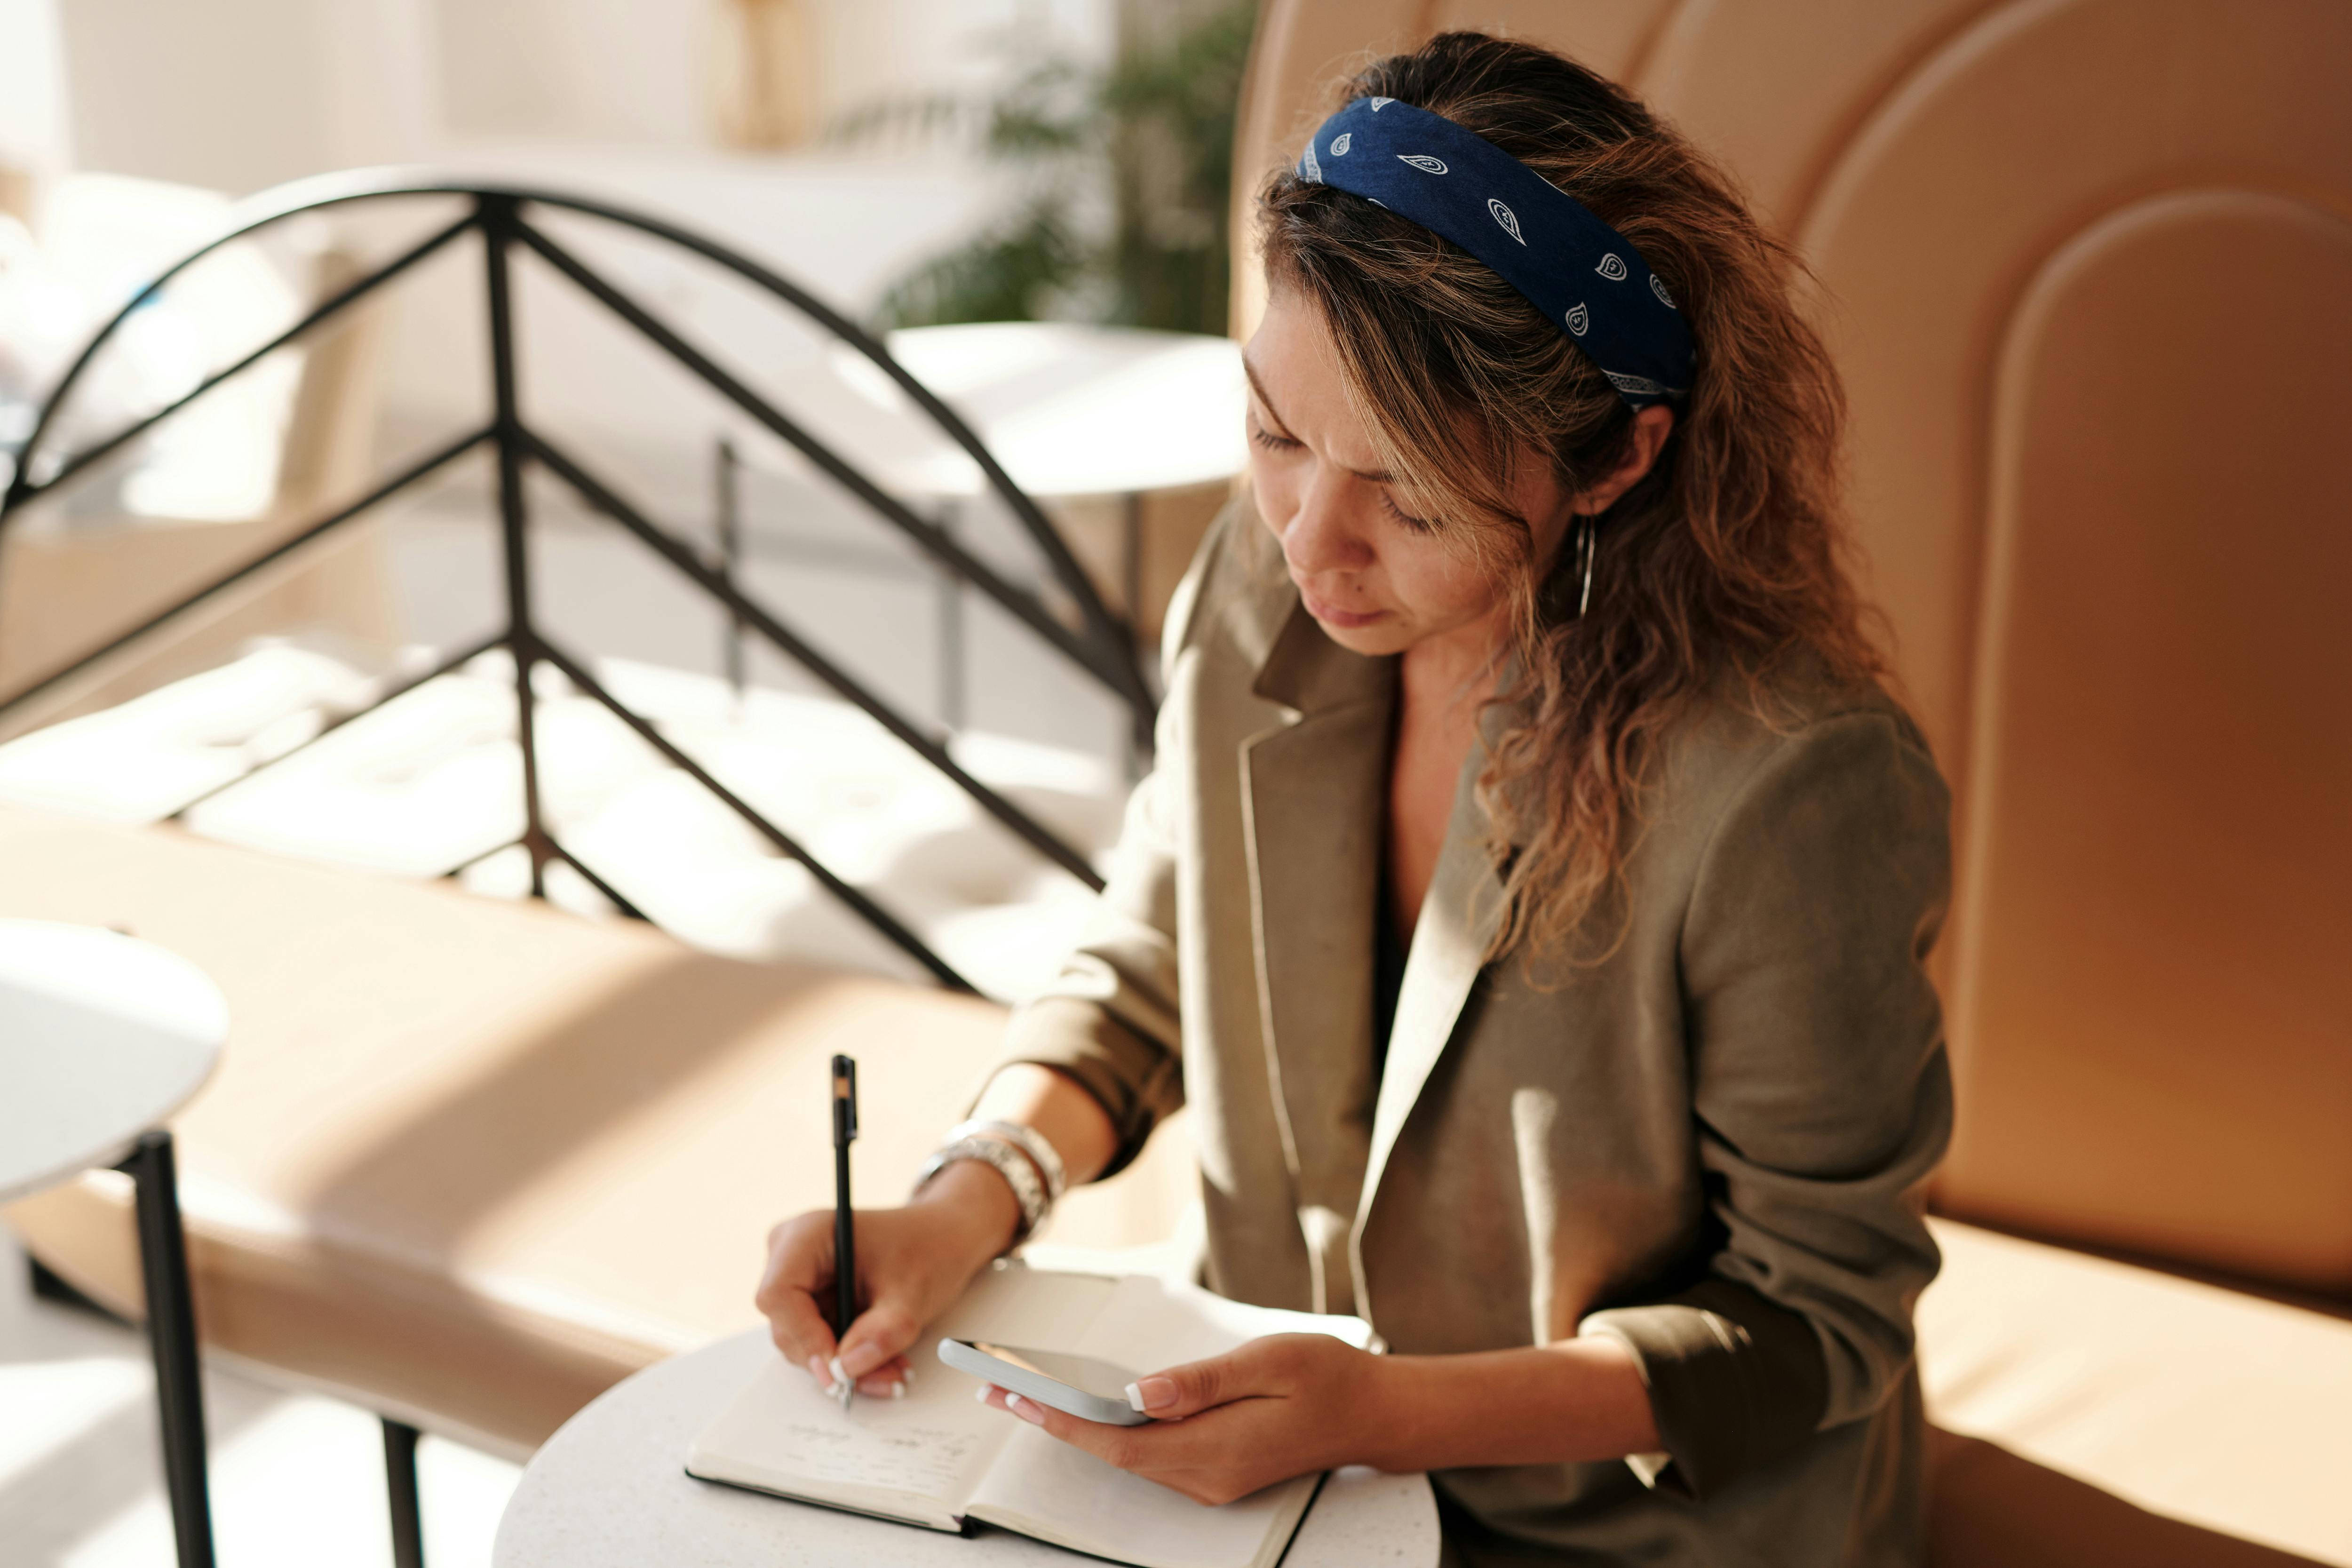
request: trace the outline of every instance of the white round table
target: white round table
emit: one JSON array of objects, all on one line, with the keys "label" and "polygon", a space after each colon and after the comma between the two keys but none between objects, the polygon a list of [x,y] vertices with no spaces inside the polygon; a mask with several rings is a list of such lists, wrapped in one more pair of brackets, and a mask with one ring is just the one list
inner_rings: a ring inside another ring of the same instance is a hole
[{"label": "white round table", "polygon": [[106,930],[41,921],[0,920],[0,1204],[27,1195],[87,1170],[120,1164],[140,1135],[159,1126],[203,1084],[216,1062],[227,1026],[226,1003],[216,986],[193,963],[155,945]]},{"label": "white round table", "polygon": [[[753,1330],[653,1366],[612,1388],[566,1423],[533,1457],[501,1521],[493,1552],[493,1568],[641,1568],[653,1563],[694,1563],[699,1568],[832,1568],[835,1565],[888,1563],[897,1568],[967,1568],[1007,1564],[1076,1564],[1093,1560],[993,1529],[962,1538],[802,1504],[693,1479],[682,1468],[691,1440],[733,1400],[773,1351],[763,1331]],[[1432,1568],[1439,1560],[1440,1540],[1433,1498],[1426,1479],[1349,1468],[1329,1478],[1282,1561],[1285,1568]]]},{"label": "white round table", "polygon": [[[886,335],[891,356],[965,418],[1016,485],[1034,499],[1118,496],[1122,504],[1118,586],[1129,619],[1142,618],[1143,497],[1150,492],[1230,481],[1246,467],[1247,381],[1239,344],[1223,336],[1032,321],[900,329]],[[888,482],[907,492],[953,501],[980,495],[987,481],[969,455],[924,421],[927,438],[890,465]],[[843,377],[878,400],[905,403],[904,395],[863,355],[843,354]]]},{"label": "white round table", "polygon": [[[901,365],[965,418],[1017,486],[1035,497],[1122,496],[1228,480],[1246,465],[1246,384],[1239,344],[1215,335],[1015,321],[904,329],[887,332],[884,343]],[[847,384],[883,408],[908,416],[915,437],[894,453],[881,477],[887,486],[941,499],[977,496],[986,486],[978,465],[917,412],[895,383],[860,354],[843,347],[834,353],[835,370]]]},{"label": "white round table", "polygon": [[0,1203],[23,1197],[93,1168],[121,1167],[137,1183],[137,1218],[166,1471],[182,1568],[210,1568],[214,1561],[205,1478],[205,1439],[193,1305],[178,1206],[172,1141],[161,1125],[205,1082],[216,1062],[227,1031],[227,1004],[217,987],[190,962],[149,942],[101,929],[32,921],[0,920]]},{"label": "white round table", "polygon": [[[1104,566],[1131,626],[1148,625],[1143,576],[1146,495],[1230,481],[1247,466],[1247,381],[1238,343],[1208,334],[1036,321],[1006,321],[899,329],[883,338],[892,357],[964,420],[1021,491],[1049,502],[1114,497],[1120,504],[1115,557]],[[887,491],[929,503],[940,526],[953,531],[958,510],[991,489],[979,465],[925,415],[888,374],[847,344],[835,344],[827,363],[854,405],[824,437]],[[951,729],[962,726],[965,711],[962,588],[951,575],[940,582],[937,626],[940,717]],[[731,443],[719,443],[720,550],[731,574],[741,543],[733,477],[740,460]],[[766,552],[842,563],[857,558],[833,542],[796,540],[788,532],[763,529],[758,543]],[[728,633],[726,659],[731,675],[742,668],[740,626]],[[890,576],[907,570],[897,557],[885,553],[878,568]]]}]

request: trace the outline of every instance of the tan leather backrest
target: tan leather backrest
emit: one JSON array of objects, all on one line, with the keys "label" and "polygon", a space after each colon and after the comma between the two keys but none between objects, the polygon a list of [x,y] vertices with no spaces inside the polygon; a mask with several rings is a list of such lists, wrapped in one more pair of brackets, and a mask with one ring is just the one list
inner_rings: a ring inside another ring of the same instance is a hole
[{"label": "tan leather backrest", "polygon": [[[1564,50],[1630,86],[1727,164],[1818,276],[1817,311],[1853,400],[1850,496],[1869,588],[1894,621],[1901,677],[1956,788],[1960,879],[1943,961],[1962,1118],[1938,1201],[1955,1213],[2352,1300],[2352,648],[2341,633],[2352,584],[2352,466],[2339,458],[2352,391],[2352,10],[2331,0],[1795,0],[1522,6],[1272,0],[1262,23],[1236,153],[1244,194],[1288,155],[1349,58],[1451,26],[1487,26]],[[1236,327],[1253,321],[1261,296],[1237,289]]]}]

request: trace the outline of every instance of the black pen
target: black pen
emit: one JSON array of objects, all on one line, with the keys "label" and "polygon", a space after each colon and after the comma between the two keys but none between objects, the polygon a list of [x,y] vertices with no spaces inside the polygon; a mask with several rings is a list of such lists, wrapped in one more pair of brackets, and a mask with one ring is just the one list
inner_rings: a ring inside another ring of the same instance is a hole
[{"label": "black pen", "polygon": [[847,1056],[836,1055],[832,1058],[832,1118],[835,1183],[836,1353],[830,1367],[843,1409],[847,1411],[855,1386],[845,1372],[838,1353],[839,1337],[845,1335],[856,1311],[856,1279],[850,1173],[850,1144],[857,1135],[857,1123],[855,1061]]}]

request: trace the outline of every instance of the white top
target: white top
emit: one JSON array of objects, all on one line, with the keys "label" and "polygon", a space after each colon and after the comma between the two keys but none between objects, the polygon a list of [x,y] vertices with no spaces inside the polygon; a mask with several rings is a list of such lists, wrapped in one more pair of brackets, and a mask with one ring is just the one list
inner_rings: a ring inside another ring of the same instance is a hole
[{"label": "white top", "polygon": [[[800,1568],[885,1563],[909,1568],[977,1568],[1011,1563],[1066,1565],[1090,1561],[1018,1535],[990,1529],[969,1539],[772,1498],[688,1478],[682,1468],[692,1439],[730,1405],[774,1351],[764,1331],[753,1330],[649,1368],[611,1389],[567,1422],[534,1456],[502,1519],[494,1546],[492,1568],[642,1568],[646,1563],[689,1563],[711,1568]],[[1284,1561],[1285,1568],[1434,1568],[1441,1537],[1427,1479],[1350,1469],[1334,1474],[1313,1506]]]},{"label": "white top", "polygon": [[[1051,498],[1131,493],[1230,480],[1246,465],[1246,382],[1238,344],[1220,336],[1045,322],[1003,322],[906,329],[887,333],[885,344],[903,366],[968,422],[1017,485],[1033,496]],[[977,495],[984,486],[979,466],[931,425],[882,371],[851,349],[836,348],[833,366],[843,381],[879,407],[908,418],[913,436],[881,458],[885,488],[942,498]]]},{"label": "white top", "polygon": [[101,929],[35,921],[0,920],[0,1203],[22,1197],[86,1170],[117,1163],[139,1134],[162,1123],[204,1083],[217,1059],[227,1031],[227,1004],[217,987],[195,964],[156,945]]}]

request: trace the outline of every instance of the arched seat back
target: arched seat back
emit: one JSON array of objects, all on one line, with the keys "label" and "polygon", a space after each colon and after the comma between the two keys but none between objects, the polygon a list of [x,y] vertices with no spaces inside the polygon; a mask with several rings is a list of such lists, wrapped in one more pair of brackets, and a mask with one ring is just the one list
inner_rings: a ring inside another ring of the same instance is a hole
[{"label": "arched seat back", "polygon": [[2002,1225],[2352,1301],[2352,658],[2338,631],[2352,570],[2352,468],[2337,456],[2352,386],[2352,12],[2323,0],[1765,0],[1616,6],[1276,4],[1265,13],[1238,147],[1242,199],[1302,134],[1333,71],[1364,48],[1405,46],[1444,26],[1488,26],[1562,49],[1630,85],[1728,165],[1817,276],[1816,308],[1851,396],[1851,508],[1868,589],[1892,617],[1900,677],[1954,784],[1960,878],[1941,962],[1961,1097],[1961,1127],[1938,1191],[1941,1207]]}]

